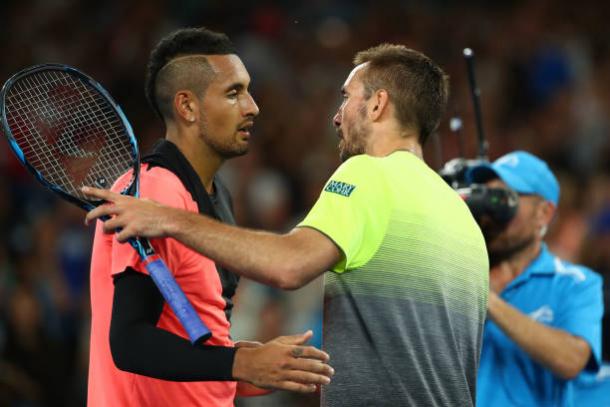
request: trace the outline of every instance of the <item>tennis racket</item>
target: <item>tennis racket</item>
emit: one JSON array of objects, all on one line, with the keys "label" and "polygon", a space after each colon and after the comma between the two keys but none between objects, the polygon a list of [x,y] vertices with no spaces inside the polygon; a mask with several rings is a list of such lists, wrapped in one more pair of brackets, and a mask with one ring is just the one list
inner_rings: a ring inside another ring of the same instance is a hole
[{"label": "tennis racket", "polygon": [[[75,68],[57,64],[45,64],[31,67],[18,72],[7,81],[0,92],[0,111],[2,127],[12,149],[23,165],[46,187],[64,199],[88,211],[105,202],[88,199],[79,189],[86,184],[107,190],[129,170],[133,170],[130,182],[122,193],[138,197],[140,164],[138,146],[131,127],[123,112],[101,85]],[[154,251],[148,240],[139,238],[128,241],[138,254],[157,287],[187,332],[192,344],[211,338],[211,332],[199,317],[161,258]]]}]

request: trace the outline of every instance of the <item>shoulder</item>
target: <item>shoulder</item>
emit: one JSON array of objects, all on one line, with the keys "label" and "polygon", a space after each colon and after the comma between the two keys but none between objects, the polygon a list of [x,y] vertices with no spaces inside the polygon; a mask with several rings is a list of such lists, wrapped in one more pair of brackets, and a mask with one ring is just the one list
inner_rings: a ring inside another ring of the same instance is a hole
[{"label": "shoulder", "polygon": [[326,186],[325,190],[341,188],[353,189],[362,188],[366,185],[371,187],[380,185],[383,177],[382,172],[382,167],[379,158],[374,157],[362,154],[350,158],[340,165],[330,178]]},{"label": "shoulder", "polygon": [[572,263],[557,256],[553,256],[553,266],[556,277],[572,285],[602,285],[602,279],[601,275],[586,266]]},{"label": "shoulder", "polygon": [[380,170],[375,158],[364,155],[360,155],[352,157],[339,166],[335,172],[330,177],[326,183],[322,191],[321,196],[334,200],[336,199],[349,198],[348,202],[361,202],[363,199],[369,202],[373,199],[382,199],[385,194],[384,191],[385,186],[384,177]]},{"label": "shoulder", "polygon": [[368,172],[373,171],[380,168],[379,159],[365,154],[361,154],[350,158],[341,164],[336,170],[334,175],[351,174],[360,174],[364,175]]},{"label": "shoulder", "polygon": [[[148,198],[168,206],[190,209],[193,203],[192,197],[180,180],[174,173],[164,168],[157,166],[150,168],[148,164],[141,164],[139,180],[139,196],[142,198]],[[121,177],[115,184],[113,191],[122,191],[131,178],[131,171]]]},{"label": "shoulder", "polygon": [[410,153],[397,151],[386,156],[381,157],[377,157],[364,154],[354,156],[345,161],[337,170],[335,174],[351,173],[355,174],[359,174],[365,177],[373,177],[381,174],[385,172],[404,171],[408,169],[420,170],[425,169],[429,170],[436,174],[427,166],[423,160]]}]

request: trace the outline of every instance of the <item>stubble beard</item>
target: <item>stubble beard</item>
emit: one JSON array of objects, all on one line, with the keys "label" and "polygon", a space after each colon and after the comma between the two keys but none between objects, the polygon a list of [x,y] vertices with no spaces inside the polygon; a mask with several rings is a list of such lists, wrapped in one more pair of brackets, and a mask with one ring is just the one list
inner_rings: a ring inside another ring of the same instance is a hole
[{"label": "stubble beard", "polygon": [[500,264],[501,262],[509,260],[534,244],[536,240],[536,236],[528,236],[517,240],[499,236],[489,239],[485,236],[486,243],[488,248],[490,267]]},{"label": "stubble beard", "polygon": [[237,142],[226,145],[219,144],[214,148],[218,154],[225,159],[233,158],[245,155],[249,150],[249,145],[246,141],[242,146],[240,142]]},{"label": "stubble beard", "polygon": [[225,160],[245,155],[249,149],[249,142],[239,142],[237,133],[229,140],[223,140],[223,138],[211,136],[205,125],[201,128],[200,135],[203,141],[220,157]]},{"label": "stubble beard", "polygon": [[337,131],[340,138],[339,149],[339,153],[341,161],[344,162],[348,159],[354,156],[364,154],[366,151],[366,146],[370,133],[370,126],[368,126],[363,122],[366,114],[366,106],[364,105],[359,109],[358,116],[358,120],[349,124],[348,125],[348,131],[350,135],[350,139],[349,141],[345,138],[342,130],[338,127]]}]

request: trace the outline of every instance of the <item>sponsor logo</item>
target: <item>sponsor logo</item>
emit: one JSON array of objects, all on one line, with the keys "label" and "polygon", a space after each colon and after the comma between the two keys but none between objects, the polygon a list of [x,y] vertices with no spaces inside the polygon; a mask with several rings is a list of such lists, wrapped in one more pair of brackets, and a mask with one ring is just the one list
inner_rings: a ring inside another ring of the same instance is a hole
[{"label": "sponsor logo", "polygon": [[343,182],[331,180],[324,189],[324,191],[333,193],[341,195],[347,197],[349,197],[353,191],[357,186],[349,184]]}]

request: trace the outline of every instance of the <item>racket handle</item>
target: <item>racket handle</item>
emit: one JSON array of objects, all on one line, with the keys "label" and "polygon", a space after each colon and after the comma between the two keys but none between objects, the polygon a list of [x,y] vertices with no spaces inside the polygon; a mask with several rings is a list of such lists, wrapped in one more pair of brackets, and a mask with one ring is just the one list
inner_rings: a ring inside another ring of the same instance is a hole
[{"label": "racket handle", "polygon": [[211,332],[198,315],[182,290],[178,285],[162,259],[157,256],[150,256],[151,261],[146,261],[145,266],[151,277],[165,299],[170,306],[177,317],[188,334],[192,345],[200,342],[204,342],[212,336]]}]

